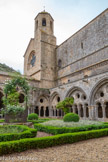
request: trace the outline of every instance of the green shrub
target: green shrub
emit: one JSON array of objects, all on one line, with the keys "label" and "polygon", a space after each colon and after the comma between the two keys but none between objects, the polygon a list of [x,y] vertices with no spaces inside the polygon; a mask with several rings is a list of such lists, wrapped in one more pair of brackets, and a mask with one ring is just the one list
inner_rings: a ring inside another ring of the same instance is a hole
[{"label": "green shrub", "polygon": [[6,128],[10,129],[8,128],[13,129],[17,127],[20,133],[8,133],[0,134],[0,142],[6,141],[10,141],[17,140],[25,138],[30,138],[35,137],[37,133],[37,129],[33,129],[23,125],[11,125],[7,126],[8,125],[4,126],[0,126],[0,128],[4,128],[8,129]]},{"label": "green shrub", "polygon": [[4,119],[0,119],[0,123],[6,122],[4,120]]},{"label": "green shrub", "polygon": [[78,127],[61,127],[47,126],[40,124],[34,124],[34,128],[38,130],[39,131],[40,131],[52,134],[54,135],[66,133],[71,133],[85,131],[93,130],[100,129],[108,128],[108,124],[96,125],[90,125]]},{"label": "green shrub", "polygon": [[77,114],[73,113],[69,113],[67,114],[63,117],[63,121],[66,122],[78,122],[79,120],[79,116]]},{"label": "green shrub", "polygon": [[28,115],[28,120],[38,120],[38,115],[36,113],[32,113]]},{"label": "green shrub", "polygon": [[97,138],[105,136],[108,136],[108,128],[106,129],[96,130],[81,132],[73,133],[69,133],[60,135],[45,137],[35,138],[23,139],[15,141],[5,142],[1,142],[0,145],[0,156],[6,154],[8,154],[16,152],[20,152],[30,149],[34,149],[50,147],[60,145],[67,144],[71,144],[76,142],[85,140],[90,139]]}]

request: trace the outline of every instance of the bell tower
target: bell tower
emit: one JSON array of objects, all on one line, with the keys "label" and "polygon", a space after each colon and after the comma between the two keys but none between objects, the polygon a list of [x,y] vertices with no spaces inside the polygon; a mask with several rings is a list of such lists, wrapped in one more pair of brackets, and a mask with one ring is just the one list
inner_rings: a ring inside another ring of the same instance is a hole
[{"label": "bell tower", "polygon": [[53,25],[54,21],[51,15],[47,12],[43,11],[44,12],[41,12],[36,16],[35,21],[35,38],[36,36],[39,31],[40,30],[50,35],[53,35]]},{"label": "bell tower", "polygon": [[[51,88],[55,86],[56,72],[56,38],[54,35],[54,21],[50,13],[49,13],[45,11],[41,12],[36,16],[35,21],[34,38],[32,39],[31,40],[24,56],[24,73],[27,75],[40,81],[40,87],[43,88]],[[27,62],[28,60],[28,64]]]}]

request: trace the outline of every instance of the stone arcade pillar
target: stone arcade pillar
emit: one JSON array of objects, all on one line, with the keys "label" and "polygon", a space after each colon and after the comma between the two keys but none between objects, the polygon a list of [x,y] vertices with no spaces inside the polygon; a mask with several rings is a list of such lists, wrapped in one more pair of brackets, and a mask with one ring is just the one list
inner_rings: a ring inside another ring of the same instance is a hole
[{"label": "stone arcade pillar", "polygon": [[52,107],[49,107],[49,117],[52,117],[53,115],[53,111]]},{"label": "stone arcade pillar", "polygon": [[89,118],[92,119],[92,106],[88,106],[89,112]]},{"label": "stone arcade pillar", "polygon": [[44,107],[44,117],[46,117],[46,107]]},{"label": "stone arcade pillar", "polygon": [[78,108],[78,113],[79,117],[81,117],[81,113],[80,108],[81,108],[79,104],[77,108]]},{"label": "stone arcade pillar", "polygon": [[41,107],[39,107],[39,118],[40,116],[40,111]]},{"label": "stone arcade pillar", "polygon": [[98,119],[98,105],[95,105],[95,119]]},{"label": "stone arcade pillar", "polygon": [[75,105],[72,106],[73,110],[73,113],[75,113]]},{"label": "stone arcade pillar", "polygon": [[54,109],[54,117],[56,117],[56,109]]},{"label": "stone arcade pillar", "polygon": [[57,108],[57,117],[59,117],[59,110]]},{"label": "stone arcade pillar", "polygon": [[105,104],[104,103],[100,104],[102,105],[103,117],[104,120],[106,118],[105,105]]}]

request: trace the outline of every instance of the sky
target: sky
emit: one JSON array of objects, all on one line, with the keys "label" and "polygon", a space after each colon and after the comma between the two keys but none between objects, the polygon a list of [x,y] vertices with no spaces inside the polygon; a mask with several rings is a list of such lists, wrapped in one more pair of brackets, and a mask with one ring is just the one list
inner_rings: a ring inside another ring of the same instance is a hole
[{"label": "sky", "polygon": [[9,66],[23,73],[24,60],[23,56],[24,54],[30,39],[34,37],[34,19],[38,13],[44,10],[44,6],[45,6],[45,10],[51,14],[54,19],[54,34],[57,38],[57,45],[58,45],[67,39],[90,21],[102,12],[107,8],[108,8],[108,0],[0,0],[0,63],[4,63]]}]

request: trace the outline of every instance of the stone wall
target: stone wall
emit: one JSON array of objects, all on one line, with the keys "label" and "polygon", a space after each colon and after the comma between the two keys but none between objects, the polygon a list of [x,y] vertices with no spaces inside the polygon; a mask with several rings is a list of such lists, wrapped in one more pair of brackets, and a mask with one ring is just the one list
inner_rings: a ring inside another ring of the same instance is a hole
[{"label": "stone wall", "polygon": [[[62,65],[60,69],[58,69],[58,80],[60,80],[62,77],[61,85],[64,81],[66,82],[69,80],[65,78],[65,77],[74,73],[90,66],[98,63],[104,60],[107,60],[108,58],[108,54],[107,56],[108,50],[108,9],[88,24],[80,30],[67,40],[58,47],[56,51],[57,55],[57,64],[60,59],[62,61]],[[61,81],[57,82],[59,83]]]}]

